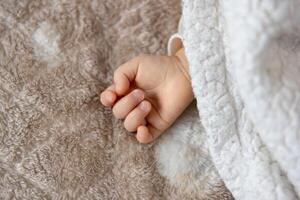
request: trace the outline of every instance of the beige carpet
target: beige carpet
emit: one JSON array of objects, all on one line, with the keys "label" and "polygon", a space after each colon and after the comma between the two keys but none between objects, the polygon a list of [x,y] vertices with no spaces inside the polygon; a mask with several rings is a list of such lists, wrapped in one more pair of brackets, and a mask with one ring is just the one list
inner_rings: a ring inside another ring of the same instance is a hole
[{"label": "beige carpet", "polygon": [[167,41],[170,35],[175,32],[180,15],[180,0],[159,0],[155,1],[143,0],[22,0],[0,0],[0,199],[102,199],[199,199],[204,194],[192,194],[171,186],[157,171],[153,155],[153,145],[141,145],[125,133],[121,122],[114,119],[110,110],[100,105],[98,95],[111,81],[113,71],[118,65],[140,53],[165,53]]}]

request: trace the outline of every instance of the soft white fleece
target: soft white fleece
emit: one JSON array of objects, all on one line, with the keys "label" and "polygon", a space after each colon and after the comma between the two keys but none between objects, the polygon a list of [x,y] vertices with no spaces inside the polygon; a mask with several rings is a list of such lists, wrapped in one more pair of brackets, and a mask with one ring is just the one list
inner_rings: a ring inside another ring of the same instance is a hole
[{"label": "soft white fleece", "polygon": [[[193,88],[197,101],[197,105],[202,125],[204,129],[202,138],[209,150],[215,166],[226,185],[236,199],[285,199],[299,199],[300,195],[300,45],[300,2],[296,0],[269,0],[265,1],[255,0],[226,1],[208,0],[184,0],[182,4],[183,9],[179,32],[182,39],[189,62]],[[178,37],[171,37],[169,45],[169,54],[178,46]],[[202,159],[196,156],[192,159]],[[195,123],[201,122],[194,119]],[[203,141],[198,142],[203,146]]]}]

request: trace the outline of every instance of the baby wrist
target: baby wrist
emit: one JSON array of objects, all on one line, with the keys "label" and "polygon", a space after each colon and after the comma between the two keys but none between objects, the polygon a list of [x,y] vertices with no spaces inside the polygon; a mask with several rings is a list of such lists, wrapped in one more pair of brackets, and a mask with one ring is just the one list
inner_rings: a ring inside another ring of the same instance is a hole
[{"label": "baby wrist", "polygon": [[189,64],[185,54],[184,48],[182,48],[178,50],[175,55],[178,59],[181,65],[180,69],[182,70],[184,76],[190,81],[191,81],[191,79],[189,71]]},{"label": "baby wrist", "polygon": [[189,74],[189,66],[188,61],[186,57],[183,44],[183,40],[182,36],[178,33],[174,34],[169,38],[167,49],[169,57],[170,56],[175,56],[179,61],[180,67],[179,67],[185,77],[186,77],[190,82],[191,78]]}]

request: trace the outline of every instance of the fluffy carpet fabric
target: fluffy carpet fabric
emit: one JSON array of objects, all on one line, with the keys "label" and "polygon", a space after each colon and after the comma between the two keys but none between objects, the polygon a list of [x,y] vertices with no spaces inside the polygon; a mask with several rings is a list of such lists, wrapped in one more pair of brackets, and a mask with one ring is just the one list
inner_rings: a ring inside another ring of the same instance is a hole
[{"label": "fluffy carpet fabric", "polygon": [[0,200],[13,199],[27,200],[38,199],[210,199],[232,199],[230,194],[219,177],[210,159],[207,148],[200,140],[204,135],[203,127],[196,123],[198,116],[195,105],[191,106],[169,133],[152,145],[139,145],[134,139],[127,135],[120,121],[114,120],[110,110],[100,106],[98,95],[111,82],[112,72],[118,65],[140,53],[166,53],[167,38],[176,30],[181,8],[178,0],[160,0],[156,1],[142,0],[76,0],[0,0]]},{"label": "fluffy carpet fabric", "polygon": [[[242,0],[238,1],[232,0],[221,1],[213,0],[185,0],[183,4],[183,11],[179,33],[183,41],[190,66],[193,87],[203,129],[204,139],[216,168],[228,188],[236,199],[263,200],[267,199],[292,200],[300,198],[300,57],[299,43],[300,39],[300,1],[296,0],[283,1],[279,0]],[[177,46],[172,44],[179,41],[174,39],[169,46]]]}]

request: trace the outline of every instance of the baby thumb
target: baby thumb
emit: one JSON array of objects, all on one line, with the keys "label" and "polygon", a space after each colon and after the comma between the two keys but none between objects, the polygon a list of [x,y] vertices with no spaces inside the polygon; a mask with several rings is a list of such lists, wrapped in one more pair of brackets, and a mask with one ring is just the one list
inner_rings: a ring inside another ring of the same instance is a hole
[{"label": "baby thumb", "polygon": [[120,66],[114,73],[114,81],[116,92],[119,95],[117,96],[121,96],[127,94],[129,91],[131,82],[135,80],[137,70],[139,65],[139,61],[138,57],[136,57],[125,63]]}]

